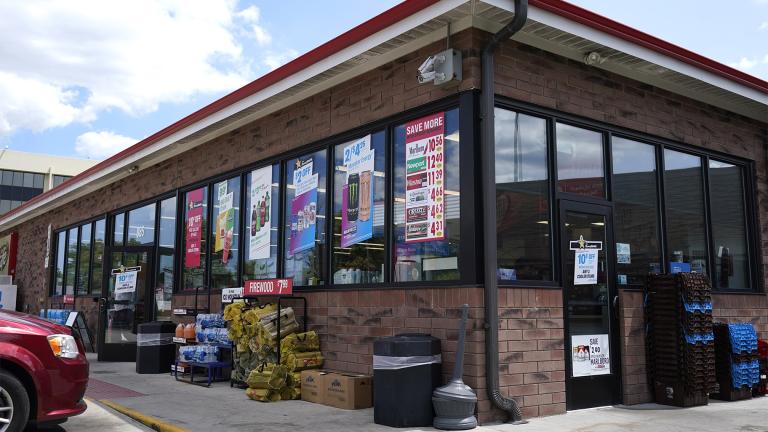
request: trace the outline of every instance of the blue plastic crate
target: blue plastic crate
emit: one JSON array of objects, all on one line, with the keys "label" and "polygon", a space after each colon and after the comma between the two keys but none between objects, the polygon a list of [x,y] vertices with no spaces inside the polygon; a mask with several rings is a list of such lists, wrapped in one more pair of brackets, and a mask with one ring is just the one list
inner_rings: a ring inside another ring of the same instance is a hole
[{"label": "blue plastic crate", "polygon": [[752,324],[746,323],[738,323],[736,324],[729,324],[729,337],[731,344],[732,352],[737,354],[753,352],[757,350],[757,334]]},{"label": "blue plastic crate", "polygon": [[688,344],[693,344],[704,343],[714,341],[714,332],[706,332],[708,333],[692,334],[685,334],[685,339]]},{"label": "blue plastic crate", "polygon": [[701,313],[708,312],[712,312],[712,306],[711,302],[685,302],[683,304],[685,309],[687,313],[703,312]]}]

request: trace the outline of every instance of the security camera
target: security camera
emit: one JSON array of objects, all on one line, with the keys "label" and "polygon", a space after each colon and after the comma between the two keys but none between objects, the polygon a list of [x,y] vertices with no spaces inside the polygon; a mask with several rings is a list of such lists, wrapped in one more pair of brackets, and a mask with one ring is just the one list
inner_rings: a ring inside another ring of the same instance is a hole
[{"label": "security camera", "polygon": [[461,53],[455,50],[450,49],[428,57],[418,68],[417,79],[420,84],[432,82],[436,85],[445,85],[449,83],[457,83],[461,81]]},{"label": "security camera", "polygon": [[418,73],[417,77],[418,81],[422,84],[428,82],[433,81],[435,76],[434,66],[435,62],[435,56],[429,56],[421,65],[418,69]]}]

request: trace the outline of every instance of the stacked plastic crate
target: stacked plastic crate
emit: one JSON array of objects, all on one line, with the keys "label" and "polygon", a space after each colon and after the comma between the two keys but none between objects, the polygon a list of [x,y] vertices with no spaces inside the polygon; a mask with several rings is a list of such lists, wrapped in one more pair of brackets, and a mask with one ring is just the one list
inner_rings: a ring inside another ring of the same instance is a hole
[{"label": "stacked plastic crate", "polygon": [[717,379],[720,391],[712,397],[731,401],[746,399],[752,397],[752,388],[760,382],[760,365],[758,359],[758,350],[757,335],[753,326],[748,323],[739,323],[725,324],[717,323],[714,327],[716,354],[716,363]]},{"label": "stacked plastic crate", "polygon": [[647,355],[650,380],[656,401],[661,404],[685,407],[689,406],[704,405],[708,404],[708,394],[716,388],[715,374],[714,341],[712,317],[711,288],[709,280],[705,275],[692,273],[680,273],[669,275],[650,275],[645,299]]}]

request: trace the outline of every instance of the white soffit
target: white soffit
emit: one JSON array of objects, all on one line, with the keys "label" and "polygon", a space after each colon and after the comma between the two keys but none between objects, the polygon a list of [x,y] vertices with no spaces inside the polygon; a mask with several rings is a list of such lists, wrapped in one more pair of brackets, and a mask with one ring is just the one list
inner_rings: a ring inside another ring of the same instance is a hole
[{"label": "white soffit", "polygon": [[[536,7],[530,6],[528,13],[528,24],[511,39],[581,62],[587,53],[594,51],[606,59],[604,63],[593,66],[709,104],[761,121],[768,121],[768,94],[713,73],[660,53]],[[487,7],[479,13],[476,20],[477,26],[491,32],[496,31],[512,18],[513,2],[509,0],[483,0]]]}]

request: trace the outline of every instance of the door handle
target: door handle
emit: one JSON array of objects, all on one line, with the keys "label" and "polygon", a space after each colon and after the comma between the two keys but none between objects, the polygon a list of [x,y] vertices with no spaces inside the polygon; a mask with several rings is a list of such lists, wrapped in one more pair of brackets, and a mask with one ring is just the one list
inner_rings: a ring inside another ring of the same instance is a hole
[{"label": "door handle", "polygon": [[619,297],[617,294],[613,299],[613,308],[616,309],[618,308]]}]

